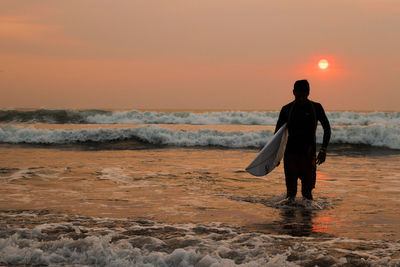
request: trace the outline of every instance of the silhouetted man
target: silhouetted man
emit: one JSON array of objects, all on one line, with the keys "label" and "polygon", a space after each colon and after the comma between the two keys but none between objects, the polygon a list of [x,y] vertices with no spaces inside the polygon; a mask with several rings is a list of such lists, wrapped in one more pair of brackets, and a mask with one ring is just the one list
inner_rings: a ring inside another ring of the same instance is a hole
[{"label": "silhouetted man", "polygon": [[[276,127],[275,132],[285,123],[287,123],[289,136],[284,156],[284,167],[287,192],[287,197],[289,201],[294,201],[297,191],[297,181],[299,177],[302,184],[302,194],[304,198],[312,200],[312,189],[315,188],[316,176],[316,164],[320,164],[324,162],[326,158],[326,152],[331,133],[330,125],[323,108],[321,104],[308,100],[309,90],[309,84],[307,80],[297,80],[294,85],[293,93],[295,97],[294,101],[282,107]],[[318,121],[320,121],[324,130],[323,141],[317,158],[315,157],[316,153],[316,130]]]}]

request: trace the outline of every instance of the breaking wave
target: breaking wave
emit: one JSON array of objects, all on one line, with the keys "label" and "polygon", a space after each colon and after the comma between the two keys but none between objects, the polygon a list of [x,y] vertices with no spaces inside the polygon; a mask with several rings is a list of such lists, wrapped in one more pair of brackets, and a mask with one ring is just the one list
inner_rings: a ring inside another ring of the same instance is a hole
[{"label": "breaking wave", "polygon": [[[63,129],[52,130],[44,129],[38,129],[34,127],[10,126],[0,127],[0,143],[9,143],[48,144],[64,144],[86,142],[107,142],[133,139],[146,143],[158,145],[167,145],[184,147],[203,146],[217,146],[231,148],[260,148],[273,137],[273,132],[269,130],[247,131],[221,131],[209,129],[189,130],[173,130],[156,126],[149,126],[133,128],[113,129],[104,128],[71,130]],[[400,126],[393,126],[375,124],[366,126],[347,126],[333,127],[332,132],[331,143],[336,144],[341,144],[368,145],[396,149],[400,149]],[[322,139],[322,129],[317,130],[317,142],[321,143]]]},{"label": "breaking wave", "polygon": [[[275,125],[279,114],[279,111],[267,111],[263,112],[257,111],[246,112],[242,111],[204,112],[200,113],[192,112],[156,112],[146,111],[142,112],[137,110],[127,111],[86,110],[53,110],[41,109],[32,111],[10,110],[0,110],[0,122],[7,123],[46,123],[69,124],[183,124],[206,125]],[[378,123],[385,123],[393,125],[400,125],[400,112],[373,112],[369,113],[347,112],[327,112],[327,115],[332,125],[370,125]]]}]

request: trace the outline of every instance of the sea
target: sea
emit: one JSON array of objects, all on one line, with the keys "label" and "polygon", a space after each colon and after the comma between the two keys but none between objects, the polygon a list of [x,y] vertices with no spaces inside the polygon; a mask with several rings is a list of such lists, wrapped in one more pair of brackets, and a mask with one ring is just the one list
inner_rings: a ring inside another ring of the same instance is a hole
[{"label": "sea", "polygon": [[[321,266],[400,266],[400,112],[376,112],[336,111],[326,112],[333,129],[326,162],[318,167],[314,201],[303,200],[300,194],[292,204],[285,201],[285,183],[282,163],[268,176],[253,177],[244,170],[267,142],[272,138],[279,111],[105,110],[4,110],[0,111],[0,265],[29,266]],[[319,125],[317,132],[317,143],[321,144],[323,131]]]}]

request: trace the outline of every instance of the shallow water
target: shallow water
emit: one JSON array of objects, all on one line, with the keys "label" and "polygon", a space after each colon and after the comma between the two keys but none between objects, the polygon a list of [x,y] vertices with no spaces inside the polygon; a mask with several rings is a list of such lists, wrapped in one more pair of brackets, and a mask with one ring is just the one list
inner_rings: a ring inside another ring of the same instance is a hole
[{"label": "shallow water", "polygon": [[15,210],[24,209],[53,209],[64,212],[90,216],[115,217],[122,218],[128,216],[172,223],[203,223],[220,222],[248,227],[270,233],[288,233],[282,225],[291,220],[300,220],[306,234],[322,233],[353,238],[370,238],[399,239],[399,201],[398,196],[400,189],[398,165],[400,154],[375,154],[360,156],[332,151],[326,164],[321,165],[318,172],[315,194],[315,207],[302,204],[300,196],[293,206],[279,204],[285,193],[283,170],[281,165],[268,176],[260,178],[251,176],[243,171],[244,167],[256,155],[256,150],[165,148],[141,150],[92,150],[25,147],[17,147],[10,145],[2,145],[0,154],[3,159],[0,176],[2,197],[0,201],[1,209]]},{"label": "shallow water", "polygon": [[[254,177],[243,170],[257,153],[258,149],[232,149],[212,147],[177,147],[144,143],[137,140],[123,140],[117,142],[53,144],[0,144],[0,222],[0,264],[57,264],[178,266],[196,265],[200,266],[244,264],[248,266],[315,266],[398,266],[400,262],[400,210],[399,199],[400,183],[399,150],[361,145],[331,145],[329,150],[327,162],[319,167],[314,202],[307,202],[298,197],[295,203],[284,203],[285,187],[282,165],[266,177]],[[127,128],[127,125],[55,125],[41,124],[34,127],[45,129]],[[214,125],[206,127],[223,131],[250,131],[273,128],[262,126]],[[163,125],[175,131],[205,129],[203,125]]]}]

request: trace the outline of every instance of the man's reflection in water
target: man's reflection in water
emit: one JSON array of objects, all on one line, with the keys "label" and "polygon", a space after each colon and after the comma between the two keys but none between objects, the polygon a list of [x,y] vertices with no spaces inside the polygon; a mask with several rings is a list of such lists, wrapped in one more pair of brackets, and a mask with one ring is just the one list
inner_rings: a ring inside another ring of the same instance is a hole
[{"label": "man's reflection in water", "polygon": [[281,220],[274,222],[278,224],[279,232],[282,234],[286,234],[294,236],[326,235],[331,235],[329,226],[332,222],[335,216],[334,215],[330,215],[322,217],[318,216],[318,212],[314,210],[298,209],[280,209]]},{"label": "man's reflection in water", "polygon": [[313,211],[301,209],[283,209],[280,213],[282,221],[276,222],[281,225],[282,234],[286,234],[296,236],[308,236],[312,234],[314,229],[313,224],[313,218],[316,214]]},{"label": "man's reflection in water", "polygon": [[329,226],[334,218],[334,215],[330,215],[322,217],[317,215],[321,215],[316,210],[312,210],[304,209],[296,207],[294,208],[280,209],[280,219],[272,222],[268,222],[255,224],[248,226],[253,230],[260,232],[271,234],[281,234],[295,236],[332,236],[331,230]]}]

